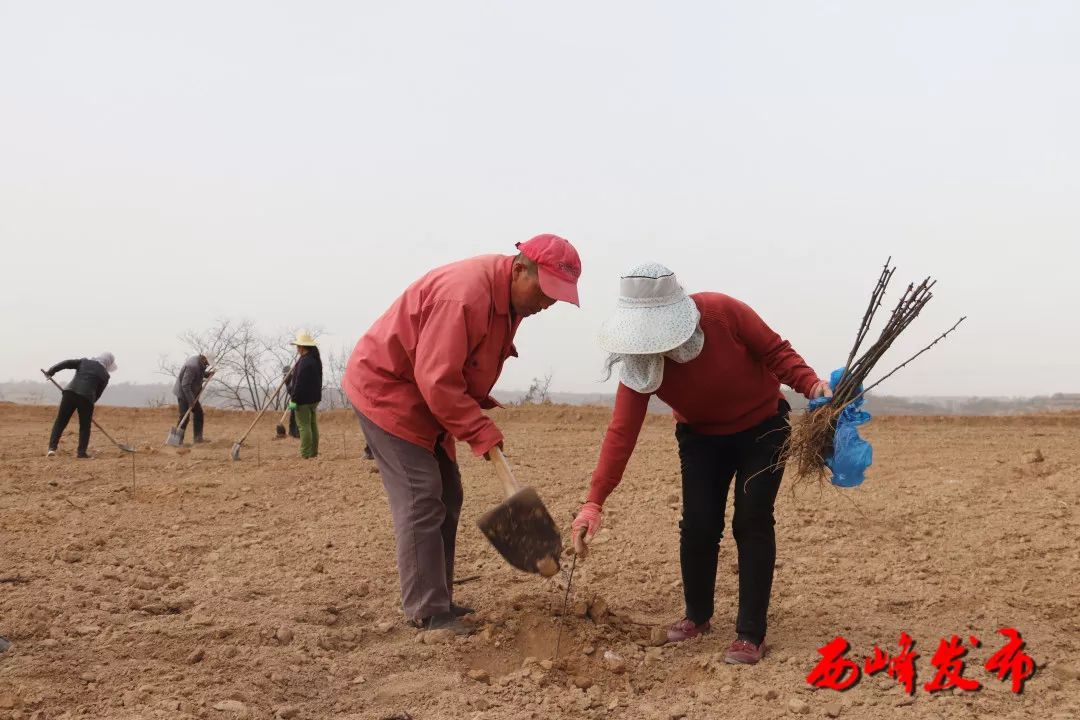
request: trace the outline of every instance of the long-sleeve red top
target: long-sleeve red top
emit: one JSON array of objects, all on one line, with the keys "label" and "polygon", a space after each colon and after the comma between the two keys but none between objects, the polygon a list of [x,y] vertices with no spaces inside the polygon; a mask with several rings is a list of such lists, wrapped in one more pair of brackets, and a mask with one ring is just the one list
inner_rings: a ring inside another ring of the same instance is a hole
[{"label": "long-sleeve red top", "polygon": [[351,403],[371,421],[390,434],[432,450],[441,434],[449,457],[454,458],[454,439],[468,443],[476,455],[482,455],[503,440],[503,434],[483,411],[499,404],[489,395],[507,359],[518,354],[512,342],[521,319],[512,313],[510,290],[513,256],[491,255],[477,257],[436,268],[412,284],[358,341],[346,368],[342,385]]},{"label": "long-sleeve red top", "polygon": [[[665,358],[664,377],[655,394],[673,409],[674,418],[699,433],[723,435],[749,429],[777,413],[781,382],[806,396],[820,379],[790,344],[771,329],[748,305],[724,294],[705,292],[691,295],[701,314],[700,324],[705,336],[703,349],[695,359],[683,364]],[[637,441],[650,398],[619,383],[614,411],[605,436],[597,466],[593,474],[588,500],[601,505],[620,481]]]}]

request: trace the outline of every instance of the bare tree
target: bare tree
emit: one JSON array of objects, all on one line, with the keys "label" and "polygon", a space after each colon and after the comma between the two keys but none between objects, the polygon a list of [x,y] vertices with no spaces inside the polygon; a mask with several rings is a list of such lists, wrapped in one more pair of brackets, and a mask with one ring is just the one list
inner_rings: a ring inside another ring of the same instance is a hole
[{"label": "bare tree", "polygon": [[173,404],[165,394],[160,394],[146,400],[145,405],[150,408],[162,408]]},{"label": "bare tree", "polygon": [[342,384],[350,353],[344,346],[337,351],[329,351],[324,359],[324,382],[322,395],[324,407],[328,409],[349,408],[350,404],[342,388]]},{"label": "bare tree", "polygon": [[[221,319],[210,329],[201,332],[189,331],[178,337],[189,353],[206,355],[216,371],[213,384],[208,387],[205,396],[207,403],[231,409],[246,410],[257,409],[270,400],[273,408],[282,409],[288,401],[287,394],[279,389],[285,376],[292,368],[296,360],[295,349],[289,342],[295,337],[295,328],[272,334],[261,332],[252,320]],[[177,375],[180,365],[163,358],[159,364],[163,373],[173,377]],[[309,330],[313,337],[318,337],[320,329]]]},{"label": "bare tree", "polygon": [[519,405],[536,404],[550,404],[550,400],[548,396],[550,386],[552,379],[552,373],[548,372],[544,377],[540,378],[534,377],[528,390],[518,403]]},{"label": "bare tree", "polygon": [[194,355],[205,355],[212,365],[216,364],[221,358],[232,351],[242,325],[250,322],[239,323],[226,319],[219,319],[210,329],[201,332],[188,330],[177,337],[186,349],[186,357],[177,362],[166,355],[159,356],[159,373],[175,379],[187,357]]},{"label": "bare tree", "polygon": [[[252,321],[244,320],[237,324],[231,338],[231,352],[219,358],[215,366],[217,371],[216,383],[207,390],[211,399],[216,400],[225,407],[242,410],[260,408],[279,388],[282,378],[281,369],[282,365],[292,366],[271,350],[272,341],[260,334]],[[281,397],[279,391],[275,398]]]}]

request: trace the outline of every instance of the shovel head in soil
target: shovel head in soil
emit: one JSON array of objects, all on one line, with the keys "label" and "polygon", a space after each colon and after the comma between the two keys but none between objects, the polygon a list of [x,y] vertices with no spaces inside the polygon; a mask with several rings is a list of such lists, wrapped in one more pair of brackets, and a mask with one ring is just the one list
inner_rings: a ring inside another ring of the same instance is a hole
[{"label": "shovel head in soil", "polygon": [[546,577],[553,575],[559,570],[559,559],[563,547],[561,537],[556,525],[534,488],[527,487],[520,490],[503,502],[480,517],[477,522],[480,529],[500,554],[515,568],[530,573],[538,573]]},{"label": "shovel head in soil", "polygon": [[166,445],[177,447],[183,446],[183,432],[177,427],[170,428],[168,436],[166,440]]}]

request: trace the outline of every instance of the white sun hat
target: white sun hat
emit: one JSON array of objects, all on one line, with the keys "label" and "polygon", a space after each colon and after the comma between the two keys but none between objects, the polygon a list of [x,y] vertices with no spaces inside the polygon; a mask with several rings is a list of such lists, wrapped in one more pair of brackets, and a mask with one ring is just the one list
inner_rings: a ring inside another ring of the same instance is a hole
[{"label": "white sun hat", "polygon": [[620,293],[615,312],[602,323],[598,338],[599,346],[608,353],[627,354],[655,354],[670,351],[688,340],[698,326],[700,314],[696,305],[679,284],[675,275],[670,269],[658,263],[644,263],[633,268],[620,279]]},{"label": "white sun hat", "polygon": [[104,367],[108,373],[112,373],[116,371],[117,367],[113,353],[109,352],[105,352],[91,359],[96,361]]}]

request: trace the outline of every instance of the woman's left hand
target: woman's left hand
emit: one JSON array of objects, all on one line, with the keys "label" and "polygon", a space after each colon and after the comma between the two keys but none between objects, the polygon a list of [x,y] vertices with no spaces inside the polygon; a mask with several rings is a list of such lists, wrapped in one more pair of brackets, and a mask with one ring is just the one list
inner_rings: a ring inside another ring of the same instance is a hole
[{"label": "woman's left hand", "polygon": [[808,397],[812,400],[823,397],[832,397],[833,393],[830,385],[827,380],[819,380],[813,387]]}]

